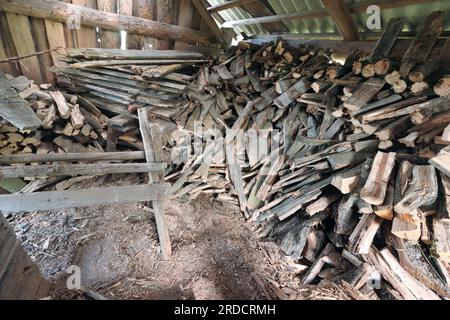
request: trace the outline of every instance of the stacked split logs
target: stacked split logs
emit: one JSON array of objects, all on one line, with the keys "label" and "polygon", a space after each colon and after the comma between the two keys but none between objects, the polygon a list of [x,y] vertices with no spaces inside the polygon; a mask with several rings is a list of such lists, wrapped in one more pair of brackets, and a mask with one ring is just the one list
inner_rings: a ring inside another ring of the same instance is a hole
[{"label": "stacked split logs", "polygon": [[26,129],[20,129],[8,123],[3,123],[0,128],[0,154],[4,155],[15,154],[45,154],[59,152],[76,152],[103,151],[102,146],[106,138],[106,118],[93,104],[86,108],[86,102],[75,95],[53,88],[49,85],[44,84],[39,87],[25,77],[21,76],[16,78],[9,78],[9,84],[17,92],[19,97],[27,101],[41,123],[40,127],[36,130]]},{"label": "stacked split logs", "polygon": [[[389,21],[371,56],[365,57],[355,50],[341,64],[333,60],[331,51],[304,46],[295,49],[282,40],[260,46],[244,43],[228,49],[215,60],[205,60],[201,56],[179,52],[128,51],[89,49],[70,51],[63,64],[54,69],[65,92],[39,90],[35,100],[29,99],[43,123],[55,133],[63,135],[64,124],[71,126],[71,136],[83,146],[90,145],[112,151],[142,150],[136,113],[144,107],[154,124],[159,125],[164,153],[161,157],[168,163],[165,180],[171,183],[174,197],[208,194],[217,200],[238,205],[246,218],[250,220],[261,238],[275,240],[289,258],[291,269],[297,270],[305,284],[317,283],[324,279],[340,282],[357,299],[429,299],[450,298],[450,78],[439,65],[439,59],[431,59],[429,55],[442,31],[442,11],[429,16],[400,61],[391,57],[389,53],[405,22],[401,18]],[[86,123],[98,137],[87,136],[90,142],[78,140]],[[48,113],[55,115],[51,126],[46,120]],[[89,122],[95,115],[99,128]]]}]

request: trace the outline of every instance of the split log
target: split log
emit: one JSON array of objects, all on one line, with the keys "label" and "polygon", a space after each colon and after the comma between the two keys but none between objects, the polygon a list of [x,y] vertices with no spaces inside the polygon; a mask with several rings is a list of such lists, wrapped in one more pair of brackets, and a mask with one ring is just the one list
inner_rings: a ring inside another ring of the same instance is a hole
[{"label": "split log", "polygon": [[51,91],[50,94],[56,104],[58,113],[59,115],[62,119],[69,119],[71,113],[71,109],[69,105],[67,103],[62,93],[58,91]]},{"label": "split log", "polygon": [[412,172],[412,179],[407,188],[401,201],[395,204],[395,211],[401,214],[411,213],[411,211],[423,206],[428,206],[432,204],[436,201],[438,193],[438,188],[436,172],[433,166],[414,166]]},{"label": "split log", "polygon": [[419,282],[405,270],[401,266],[398,261],[390,251],[386,247],[379,252],[375,247],[372,247],[368,256],[369,260],[389,283],[402,295],[404,299],[411,300],[440,300],[439,296]]},{"label": "split log", "polygon": [[438,96],[450,98],[450,77],[444,77],[443,79],[442,77],[434,87],[434,91]]},{"label": "split log", "polygon": [[344,103],[344,106],[350,110],[354,111],[358,110],[366,104],[381,90],[385,83],[385,81],[377,78],[373,78],[368,80],[362,84],[358,90],[350,97],[348,101]]},{"label": "split log", "polygon": [[372,166],[369,176],[360,194],[361,198],[367,202],[374,205],[382,205],[385,198],[387,187],[391,173],[395,164],[396,153],[388,153],[378,152],[375,157]]},{"label": "split log", "polygon": [[376,233],[380,227],[383,220],[379,217],[373,214],[369,213],[368,214],[364,214],[356,227],[353,231],[349,238],[348,246],[348,250],[356,254],[369,254],[370,248]]}]

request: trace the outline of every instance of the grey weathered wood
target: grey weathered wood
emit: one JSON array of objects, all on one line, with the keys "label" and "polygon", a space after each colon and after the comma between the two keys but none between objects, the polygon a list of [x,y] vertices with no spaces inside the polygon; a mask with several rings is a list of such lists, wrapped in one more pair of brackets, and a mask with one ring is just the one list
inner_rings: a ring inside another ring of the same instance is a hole
[{"label": "grey weathered wood", "polygon": [[372,213],[368,213],[364,214],[356,227],[353,231],[349,238],[348,248],[352,252],[358,254],[368,254],[372,243],[376,233],[381,225],[383,219]]},{"label": "grey weathered wood", "polygon": [[19,129],[35,129],[41,126],[42,122],[36,115],[33,110],[28,103],[23,98],[19,97],[15,90],[10,87],[8,80],[3,73],[0,73],[0,116],[6,119],[13,125]]},{"label": "grey weathered wood", "polygon": [[109,66],[132,65],[153,65],[166,64],[189,63],[193,64],[198,63],[205,63],[210,61],[208,60],[194,60],[190,59],[190,60],[177,59],[167,60],[168,59],[162,60],[155,59],[149,60],[124,60],[111,59],[107,60],[89,60],[81,62],[74,63],[69,66],[75,68],[83,68],[92,67]]},{"label": "grey weathered wood", "polygon": [[238,197],[241,211],[246,212],[247,202],[246,195],[245,195],[243,182],[241,169],[238,160],[236,153],[236,145],[234,141],[225,145],[226,150],[226,154],[227,164],[229,172],[230,178],[232,182]]},{"label": "grey weathered wood", "polygon": [[141,59],[145,60],[152,59],[194,59],[201,58],[204,54],[189,51],[169,50],[126,50],[116,49],[94,48],[68,48],[68,57],[76,58],[95,59],[122,59],[137,60]]},{"label": "grey weathered wood", "polygon": [[423,206],[428,206],[432,204],[436,201],[438,194],[438,185],[436,172],[433,166],[420,166],[418,165],[413,167],[412,174],[412,178],[401,201],[395,204],[395,212],[402,214],[406,214],[411,213],[411,211]]},{"label": "grey weathered wood", "polygon": [[450,153],[442,153],[431,159],[429,161],[432,165],[441,171],[449,177],[450,177]]},{"label": "grey weathered wood", "polygon": [[286,107],[299,96],[309,90],[311,86],[311,84],[308,80],[304,79],[302,79],[292,86],[281,95],[273,101],[278,107],[282,108]]},{"label": "grey weathered wood", "polygon": [[122,186],[108,187],[99,189],[68,191],[51,191],[32,193],[19,193],[7,195],[0,195],[0,210],[4,213],[10,213],[26,211],[57,209],[115,203],[131,202],[138,201],[150,201],[161,200],[167,197],[169,189],[169,184],[155,184],[151,185],[144,185]]},{"label": "grey weathered wood", "polygon": [[387,247],[383,249],[379,252],[374,246],[371,246],[368,259],[382,275],[402,296],[405,300],[440,300],[439,296],[429,289],[406,271],[400,264],[395,256],[390,251]]},{"label": "grey weathered wood", "polygon": [[345,107],[353,111],[357,111],[366,104],[381,90],[385,83],[384,79],[372,78],[363,83],[357,91],[350,97],[348,101],[344,103]]},{"label": "grey weathered wood", "polygon": [[114,161],[141,160],[145,159],[145,155],[143,151],[129,151],[127,152],[98,152],[76,153],[62,153],[40,154],[22,154],[4,155],[0,155],[0,164],[5,165],[20,163],[37,163],[41,162],[74,161]]},{"label": "grey weathered wood", "polygon": [[404,55],[402,61],[400,68],[400,74],[404,77],[408,76],[409,73],[416,63],[419,63],[425,61],[429,55],[433,47],[444,28],[443,23],[444,11],[434,11],[427,17],[423,23],[422,29],[419,31],[411,43]]},{"label": "grey weathered wood", "polygon": [[79,175],[98,175],[123,173],[159,172],[165,170],[166,164],[162,163],[133,163],[113,164],[100,163],[98,164],[62,164],[42,165],[20,166],[4,166],[0,167],[0,175],[7,178],[24,177],[62,176]]},{"label": "grey weathered wood", "polygon": [[[161,133],[158,125],[152,125],[149,118],[148,109],[138,108],[139,126],[140,130],[145,152],[145,156],[148,163],[159,161],[163,161],[162,156],[162,152]],[[168,260],[172,252],[171,246],[171,242],[169,234],[168,227],[164,211],[166,204],[164,201],[153,201],[153,207],[155,211],[155,217],[161,249],[161,255],[163,260]],[[159,182],[164,180],[164,173],[149,173],[149,183]]]},{"label": "grey weathered wood", "polygon": [[398,37],[403,28],[406,20],[402,17],[399,18],[393,18],[389,20],[389,21],[383,29],[382,33],[375,46],[369,58],[369,62],[373,63],[382,58],[388,56]]}]

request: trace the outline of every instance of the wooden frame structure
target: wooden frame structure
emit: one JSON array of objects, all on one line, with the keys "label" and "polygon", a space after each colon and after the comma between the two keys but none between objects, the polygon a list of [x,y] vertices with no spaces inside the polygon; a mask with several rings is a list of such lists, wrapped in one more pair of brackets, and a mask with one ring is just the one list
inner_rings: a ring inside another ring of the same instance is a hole
[{"label": "wooden frame structure", "polygon": [[0,164],[10,164],[54,161],[59,162],[64,161],[131,160],[146,159],[147,163],[105,163],[36,165],[30,166],[23,165],[19,166],[0,166],[0,177],[12,178],[17,177],[25,177],[87,175],[101,175],[117,173],[149,173],[149,184],[141,185],[119,186],[83,190],[67,191],[49,191],[26,193],[0,194],[0,213],[13,213],[25,211],[30,211],[67,208],[105,204],[144,201],[152,201],[160,243],[162,259],[167,260],[171,254],[171,244],[164,212],[166,205],[165,201],[170,198],[171,189],[170,184],[164,182],[164,171],[167,165],[163,162],[161,136],[159,126],[150,122],[148,110],[141,107],[138,111],[140,129],[145,151],[129,152],[83,153],[74,153],[20,156],[0,156]]}]

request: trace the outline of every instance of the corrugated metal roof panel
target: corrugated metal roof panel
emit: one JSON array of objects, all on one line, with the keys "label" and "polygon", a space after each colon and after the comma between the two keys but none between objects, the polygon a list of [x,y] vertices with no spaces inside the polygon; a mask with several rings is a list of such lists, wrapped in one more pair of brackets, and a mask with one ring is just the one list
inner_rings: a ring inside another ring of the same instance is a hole
[{"label": "corrugated metal roof panel", "polygon": [[[445,30],[450,30],[450,1],[446,0],[442,0],[432,2],[419,4],[409,5],[401,7],[381,10],[382,27],[390,18],[399,17],[405,17],[408,23],[404,31],[417,31],[420,25],[429,14],[436,10],[445,10]],[[305,34],[309,33],[313,34],[324,33],[329,34],[338,33],[338,29],[330,17],[325,18],[303,19],[293,19],[282,21],[287,27],[289,33]],[[324,9],[320,0],[267,0],[276,14],[282,14],[300,12],[306,13],[313,10]],[[251,18],[251,16],[244,10],[240,8],[234,8],[221,11],[220,15],[227,21]],[[353,14],[353,18],[360,32],[375,32],[380,30],[369,30],[366,25],[369,14],[365,13]],[[236,28],[236,31],[243,31],[250,35],[267,33],[264,29],[263,25],[257,24],[255,25],[247,25]],[[367,0],[346,0],[347,5],[350,7],[360,3],[367,3]],[[212,6],[226,2],[225,0],[207,0]]]},{"label": "corrugated metal roof panel", "polygon": [[[225,21],[231,21],[235,20],[248,19],[253,17],[249,13],[242,9],[238,7],[233,8],[221,11],[219,13]],[[253,24],[251,25],[241,26],[235,28],[235,31],[239,33],[242,31],[248,35],[263,34],[268,33],[264,29],[260,24]],[[211,6],[221,4],[227,2],[224,0],[208,0],[208,2]]]}]

